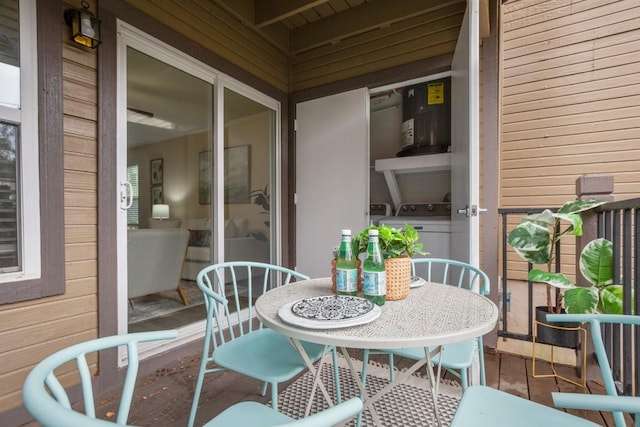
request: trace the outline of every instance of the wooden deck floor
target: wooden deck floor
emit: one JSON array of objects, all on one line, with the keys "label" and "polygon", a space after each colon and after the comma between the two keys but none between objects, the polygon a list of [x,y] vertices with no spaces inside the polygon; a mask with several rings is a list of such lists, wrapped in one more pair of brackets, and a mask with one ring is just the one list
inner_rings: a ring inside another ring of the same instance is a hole
[{"label": "wooden deck floor", "polygon": [[[199,355],[175,360],[177,361],[159,369],[152,375],[139,379],[130,417],[129,423],[139,425],[186,426],[193,394],[193,388],[198,371]],[[486,353],[486,365],[488,385],[513,394],[547,405],[552,407],[551,392],[556,391],[582,392],[596,394],[603,394],[603,387],[598,380],[589,380],[585,389],[555,378],[532,378],[532,359],[513,355]],[[196,425],[201,425],[233,403],[244,400],[253,400],[267,403],[269,398],[260,396],[261,383],[233,372],[222,372],[208,375],[205,379]],[[614,426],[610,414],[602,414],[584,411],[568,411],[574,414],[591,420],[605,426]],[[99,404],[98,416],[108,416],[109,412],[116,410],[117,398],[113,396],[105,396]],[[536,374],[551,372],[548,364],[537,362]],[[557,372],[567,376],[575,376],[575,369],[561,366]],[[384,358],[378,362],[387,362]]]}]

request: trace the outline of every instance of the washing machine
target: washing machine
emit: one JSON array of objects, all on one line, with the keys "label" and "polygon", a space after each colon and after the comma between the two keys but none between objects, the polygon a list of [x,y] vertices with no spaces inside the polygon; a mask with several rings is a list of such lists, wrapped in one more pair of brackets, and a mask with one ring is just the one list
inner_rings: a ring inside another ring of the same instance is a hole
[{"label": "washing machine", "polygon": [[[419,235],[419,242],[423,243],[423,249],[428,255],[418,255],[414,257],[425,257],[451,259],[451,207],[450,203],[439,203],[413,203],[400,205],[395,216],[386,217],[379,220],[379,224],[382,224],[396,228],[402,229],[406,223],[415,228]],[[424,277],[424,272],[416,271],[417,276]]]},{"label": "washing machine", "polygon": [[378,226],[380,220],[390,217],[392,214],[392,209],[391,204],[387,203],[370,203],[369,214],[369,220],[371,224]]}]

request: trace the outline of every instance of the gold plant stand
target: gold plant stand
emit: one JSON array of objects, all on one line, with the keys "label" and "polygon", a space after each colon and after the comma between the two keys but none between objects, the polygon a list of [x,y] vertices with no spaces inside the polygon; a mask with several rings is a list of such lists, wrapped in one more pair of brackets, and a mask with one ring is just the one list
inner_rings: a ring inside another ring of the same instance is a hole
[{"label": "gold plant stand", "polygon": [[[535,378],[546,378],[555,377],[581,387],[586,387],[586,354],[587,330],[580,326],[574,327],[566,327],[548,324],[535,320],[533,327],[533,352],[532,359],[533,369],[532,376]],[[578,379],[582,382],[578,382],[576,379],[567,377],[562,375],[557,372],[554,361],[554,345],[544,343],[550,346],[550,361],[549,361],[552,372],[552,374],[536,374],[536,346],[537,328],[539,324],[550,328],[567,331],[582,331],[581,357],[582,361],[581,377]]]}]

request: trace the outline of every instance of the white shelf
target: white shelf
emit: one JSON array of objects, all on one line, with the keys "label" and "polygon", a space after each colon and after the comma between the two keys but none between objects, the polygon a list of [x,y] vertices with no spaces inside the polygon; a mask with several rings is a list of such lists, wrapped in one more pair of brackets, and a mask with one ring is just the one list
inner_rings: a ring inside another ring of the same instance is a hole
[{"label": "white shelf", "polygon": [[451,158],[451,153],[439,153],[437,154],[429,154],[425,155],[401,157],[384,159],[379,159],[375,161],[375,170],[380,172],[391,171],[397,174],[401,173],[432,172],[450,170]]},{"label": "white shelf", "polygon": [[417,173],[446,171],[450,170],[451,160],[451,153],[441,153],[437,154],[433,154],[384,159],[379,159],[375,161],[375,171],[383,173],[396,211],[402,203],[400,190],[396,178],[396,174],[411,173]]}]

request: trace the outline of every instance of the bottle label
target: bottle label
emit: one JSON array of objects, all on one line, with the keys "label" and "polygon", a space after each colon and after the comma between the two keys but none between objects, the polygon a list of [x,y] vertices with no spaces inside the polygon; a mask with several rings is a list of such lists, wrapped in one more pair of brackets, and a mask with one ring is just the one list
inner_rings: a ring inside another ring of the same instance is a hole
[{"label": "bottle label", "polygon": [[353,292],[357,291],[357,269],[344,269],[336,268],[336,290],[339,292]]},{"label": "bottle label", "polygon": [[386,275],[384,271],[380,272],[366,272],[366,270],[363,274],[363,290],[364,294],[369,295],[386,295]]}]

